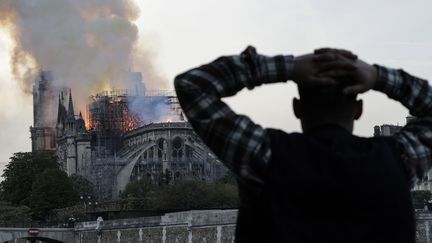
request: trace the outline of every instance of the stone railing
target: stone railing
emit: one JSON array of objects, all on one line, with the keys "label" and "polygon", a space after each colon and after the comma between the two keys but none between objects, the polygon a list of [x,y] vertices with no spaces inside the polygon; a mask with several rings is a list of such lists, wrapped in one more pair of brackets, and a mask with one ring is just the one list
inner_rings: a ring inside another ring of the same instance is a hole
[{"label": "stone railing", "polygon": [[416,233],[417,243],[432,243],[432,213],[427,211],[422,211],[424,212],[417,212],[416,215],[417,231]]},{"label": "stone railing", "polygon": [[190,211],[172,213],[168,213],[161,216],[157,216],[120,220],[104,221],[100,231],[96,230],[97,222],[90,222],[78,223],[75,228],[79,242],[154,242],[172,243],[181,242],[209,242],[229,243],[234,242],[234,234],[237,215],[237,210],[196,210]]},{"label": "stone railing", "polygon": [[[161,216],[157,216],[109,221],[104,221],[102,229],[99,233],[95,230],[96,224],[95,222],[78,223],[75,229],[82,242],[161,242],[165,243],[186,242],[206,242],[229,243],[234,242],[234,235],[237,216],[237,210],[198,210],[172,213],[168,213]],[[417,239],[416,243],[432,243],[432,213],[426,212],[417,212]]]}]

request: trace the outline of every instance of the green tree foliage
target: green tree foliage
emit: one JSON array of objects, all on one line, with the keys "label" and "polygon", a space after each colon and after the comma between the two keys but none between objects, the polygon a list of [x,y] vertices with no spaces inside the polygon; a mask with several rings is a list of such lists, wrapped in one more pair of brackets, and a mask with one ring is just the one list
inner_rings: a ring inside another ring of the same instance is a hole
[{"label": "green tree foliage", "polygon": [[209,206],[209,207],[214,208],[237,208],[239,205],[239,200],[238,189],[237,185],[228,183],[229,184],[221,183],[215,183],[217,184],[212,184],[208,185],[208,191],[210,192],[208,196]]},{"label": "green tree foliage", "polygon": [[216,181],[216,183],[225,184],[237,185],[237,183],[234,173],[230,172],[232,171],[227,171],[227,173],[222,177]]},{"label": "green tree foliage", "polygon": [[152,184],[151,180],[148,178],[142,178],[142,179],[130,182],[120,196],[123,200],[123,207],[126,209],[137,209],[135,208],[147,209],[154,208],[153,204],[154,195],[158,189],[156,185]]},{"label": "green tree foliage", "polygon": [[238,190],[236,185],[225,183],[209,183],[188,178],[178,182],[174,185],[170,185],[160,188],[153,200],[153,204],[157,210],[184,210],[197,209],[220,208],[233,208],[238,207],[239,203]]},{"label": "green tree foliage", "polygon": [[431,199],[432,198],[432,194],[430,191],[424,190],[417,190],[411,192],[413,203],[414,208],[419,209],[423,209]]},{"label": "green tree foliage", "polygon": [[46,169],[58,169],[57,157],[51,152],[27,152],[25,153],[16,153],[10,158],[10,162],[6,166],[3,175],[4,180],[0,184],[0,194],[2,200],[10,202],[12,206],[27,205],[29,204],[29,198],[32,190],[32,186],[36,176],[41,173]]},{"label": "green tree foliage", "polygon": [[55,209],[50,212],[50,217],[49,217],[51,222],[55,222],[58,224],[63,224],[68,223],[69,219],[70,218],[74,218],[80,221],[90,221],[91,219],[86,213],[86,211],[83,205],[84,204],[79,203],[73,206],[59,209]]},{"label": "green tree foliage", "polygon": [[92,182],[91,182],[84,177],[80,175],[76,174],[72,174],[69,178],[70,181],[72,185],[73,190],[79,195],[82,196],[89,196],[94,199],[95,197],[96,199],[96,193],[95,188]]},{"label": "green tree foliage", "polygon": [[0,227],[28,227],[28,226],[31,222],[31,210],[30,208],[26,206],[22,206],[16,207],[12,206],[8,203],[4,202],[0,202]]},{"label": "green tree foliage", "polygon": [[33,184],[32,190],[30,198],[30,206],[32,210],[33,214],[33,218],[39,220],[44,220],[48,214],[50,210],[55,209],[62,208],[74,205],[79,201],[79,197],[78,193],[74,190],[72,184],[68,178],[66,173],[57,169],[47,169],[42,173],[37,176]]},{"label": "green tree foliage", "polygon": [[154,186],[149,178],[142,178],[142,179],[130,182],[122,193],[120,197],[123,198],[144,198],[148,197],[150,193],[156,189],[155,184]]},{"label": "green tree foliage", "polygon": [[124,209],[131,210],[150,210],[165,211],[199,209],[218,208],[236,208],[239,204],[238,190],[235,184],[221,182],[213,183],[209,183],[202,181],[187,178],[170,185],[156,186],[148,179],[143,179],[129,183],[121,196],[123,199],[122,203]]},{"label": "green tree foliage", "polygon": [[210,191],[205,182],[190,179],[186,179],[181,181],[174,185],[165,186],[161,188],[157,195],[156,201],[154,205],[161,210],[183,210],[192,209],[209,208],[210,206],[209,195],[210,197]]}]

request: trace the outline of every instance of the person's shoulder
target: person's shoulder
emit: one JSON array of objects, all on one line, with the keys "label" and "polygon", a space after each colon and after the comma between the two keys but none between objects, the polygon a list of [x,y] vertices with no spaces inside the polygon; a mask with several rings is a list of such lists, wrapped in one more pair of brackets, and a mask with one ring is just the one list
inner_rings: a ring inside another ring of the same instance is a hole
[{"label": "person's shoulder", "polygon": [[397,145],[397,142],[394,136],[378,136],[366,137],[353,135],[353,137],[356,143],[360,145],[371,146],[376,147],[396,149]]},{"label": "person's shoulder", "polygon": [[394,136],[372,136],[370,137],[355,135],[352,136],[359,141],[370,142],[385,142],[383,143],[393,142],[394,140]]},{"label": "person's shoulder", "polygon": [[280,129],[272,128],[269,128],[265,129],[271,142],[273,145],[276,144],[284,143],[288,142],[292,140],[296,140],[296,141],[304,138],[306,136],[302,133],[297,132],[293,132],[289,133]]},{"label": "person's shoulder", "polygon": [[269,134],[271,136],[290,137],[303,136],[303,133],[295,132],[288,133],[285,131],[280,129],[274,128],[267,128],[265,129],[268,135]]}]

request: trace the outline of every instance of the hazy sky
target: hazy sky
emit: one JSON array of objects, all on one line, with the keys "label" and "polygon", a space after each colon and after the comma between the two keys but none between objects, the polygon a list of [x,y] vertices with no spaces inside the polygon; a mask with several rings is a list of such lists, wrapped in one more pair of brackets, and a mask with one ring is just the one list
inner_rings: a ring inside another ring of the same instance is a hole
[{"label": "hazy sky", "polygon": [[[432,21],[432,2],[425,0],[412,1],[398,0],[367,0],[359,1],[337,0],[318,1],[308,0],[213,0],[209,1],[195,0],[167,1],[136,0],[141,9],[141,16],[136,23],[140,32],[140,44],[153,51],[157,70],[168,80],[172,80],[175,75],[190,68],[210,61],[221,55],[238,54],[248,45],[254,45],[260,53],[269,55],[284,54],[300,55],[321,47],[337,47],[351,50],[367,61],[393,67],[400,67],[413,74],[428,79],[432,79],[432,33],[428,27]],[[30,151],[29,127],[32,123],[32,110],[31,97],[23,95],[10,75],[9,54],[11,41],[0,28],[0,161],[6,162],[13,152]],[[293,83],[270,85],[260,87],[252,91],[243,91],[237,97],[226,99],[236,111],[249,115],[257,122],[267,127],[277,127],[287,131],[300,131],[299,123],[292,114],[291,101],[297,93]],[[389,100],[382,94],[371,92],[360,97],[364,99],[364,115],[355,127],[355,133],[364,136],[372,135],[374,125],[386,123],[403,125],[408,111],[397,103]],[[140,71],[139,67],[133,69]]]}]

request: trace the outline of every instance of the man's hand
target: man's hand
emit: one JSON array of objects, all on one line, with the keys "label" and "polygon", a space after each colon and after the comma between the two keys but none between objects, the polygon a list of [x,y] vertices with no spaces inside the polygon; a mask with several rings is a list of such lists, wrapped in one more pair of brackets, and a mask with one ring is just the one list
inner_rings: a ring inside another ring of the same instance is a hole
[{"label": "man's hand", "polygon": [[[371,89],[375,86],[378,77],[377,71],[375,67],[359,59],[356,60],[351,63],[355,66],[355,69],[350,71],[341,69],[328,69],[327,71],[321,72],[318,76],[325,78],[332,78],[338,80],[342,80],[344,86],[343,92],[346,94],[356,94],[363,93]],[[322,49],[315,50],[315,54],[322,55],[341,55],[342,50],[326,48]]]},{"label": "man's hand", "polygon": [[335,77],[331,75],[318,75],[321,73],[328,71],[334,71],[341,72],[345,73],[354,71],[356,67],[353,63],[357,57],[351,53],[347,51],[337,53],[309,54],[296,57],[294,61],[293,75],[292,78],[297,85],[304,86],[317,86],[334,85],[338,82]]}]

